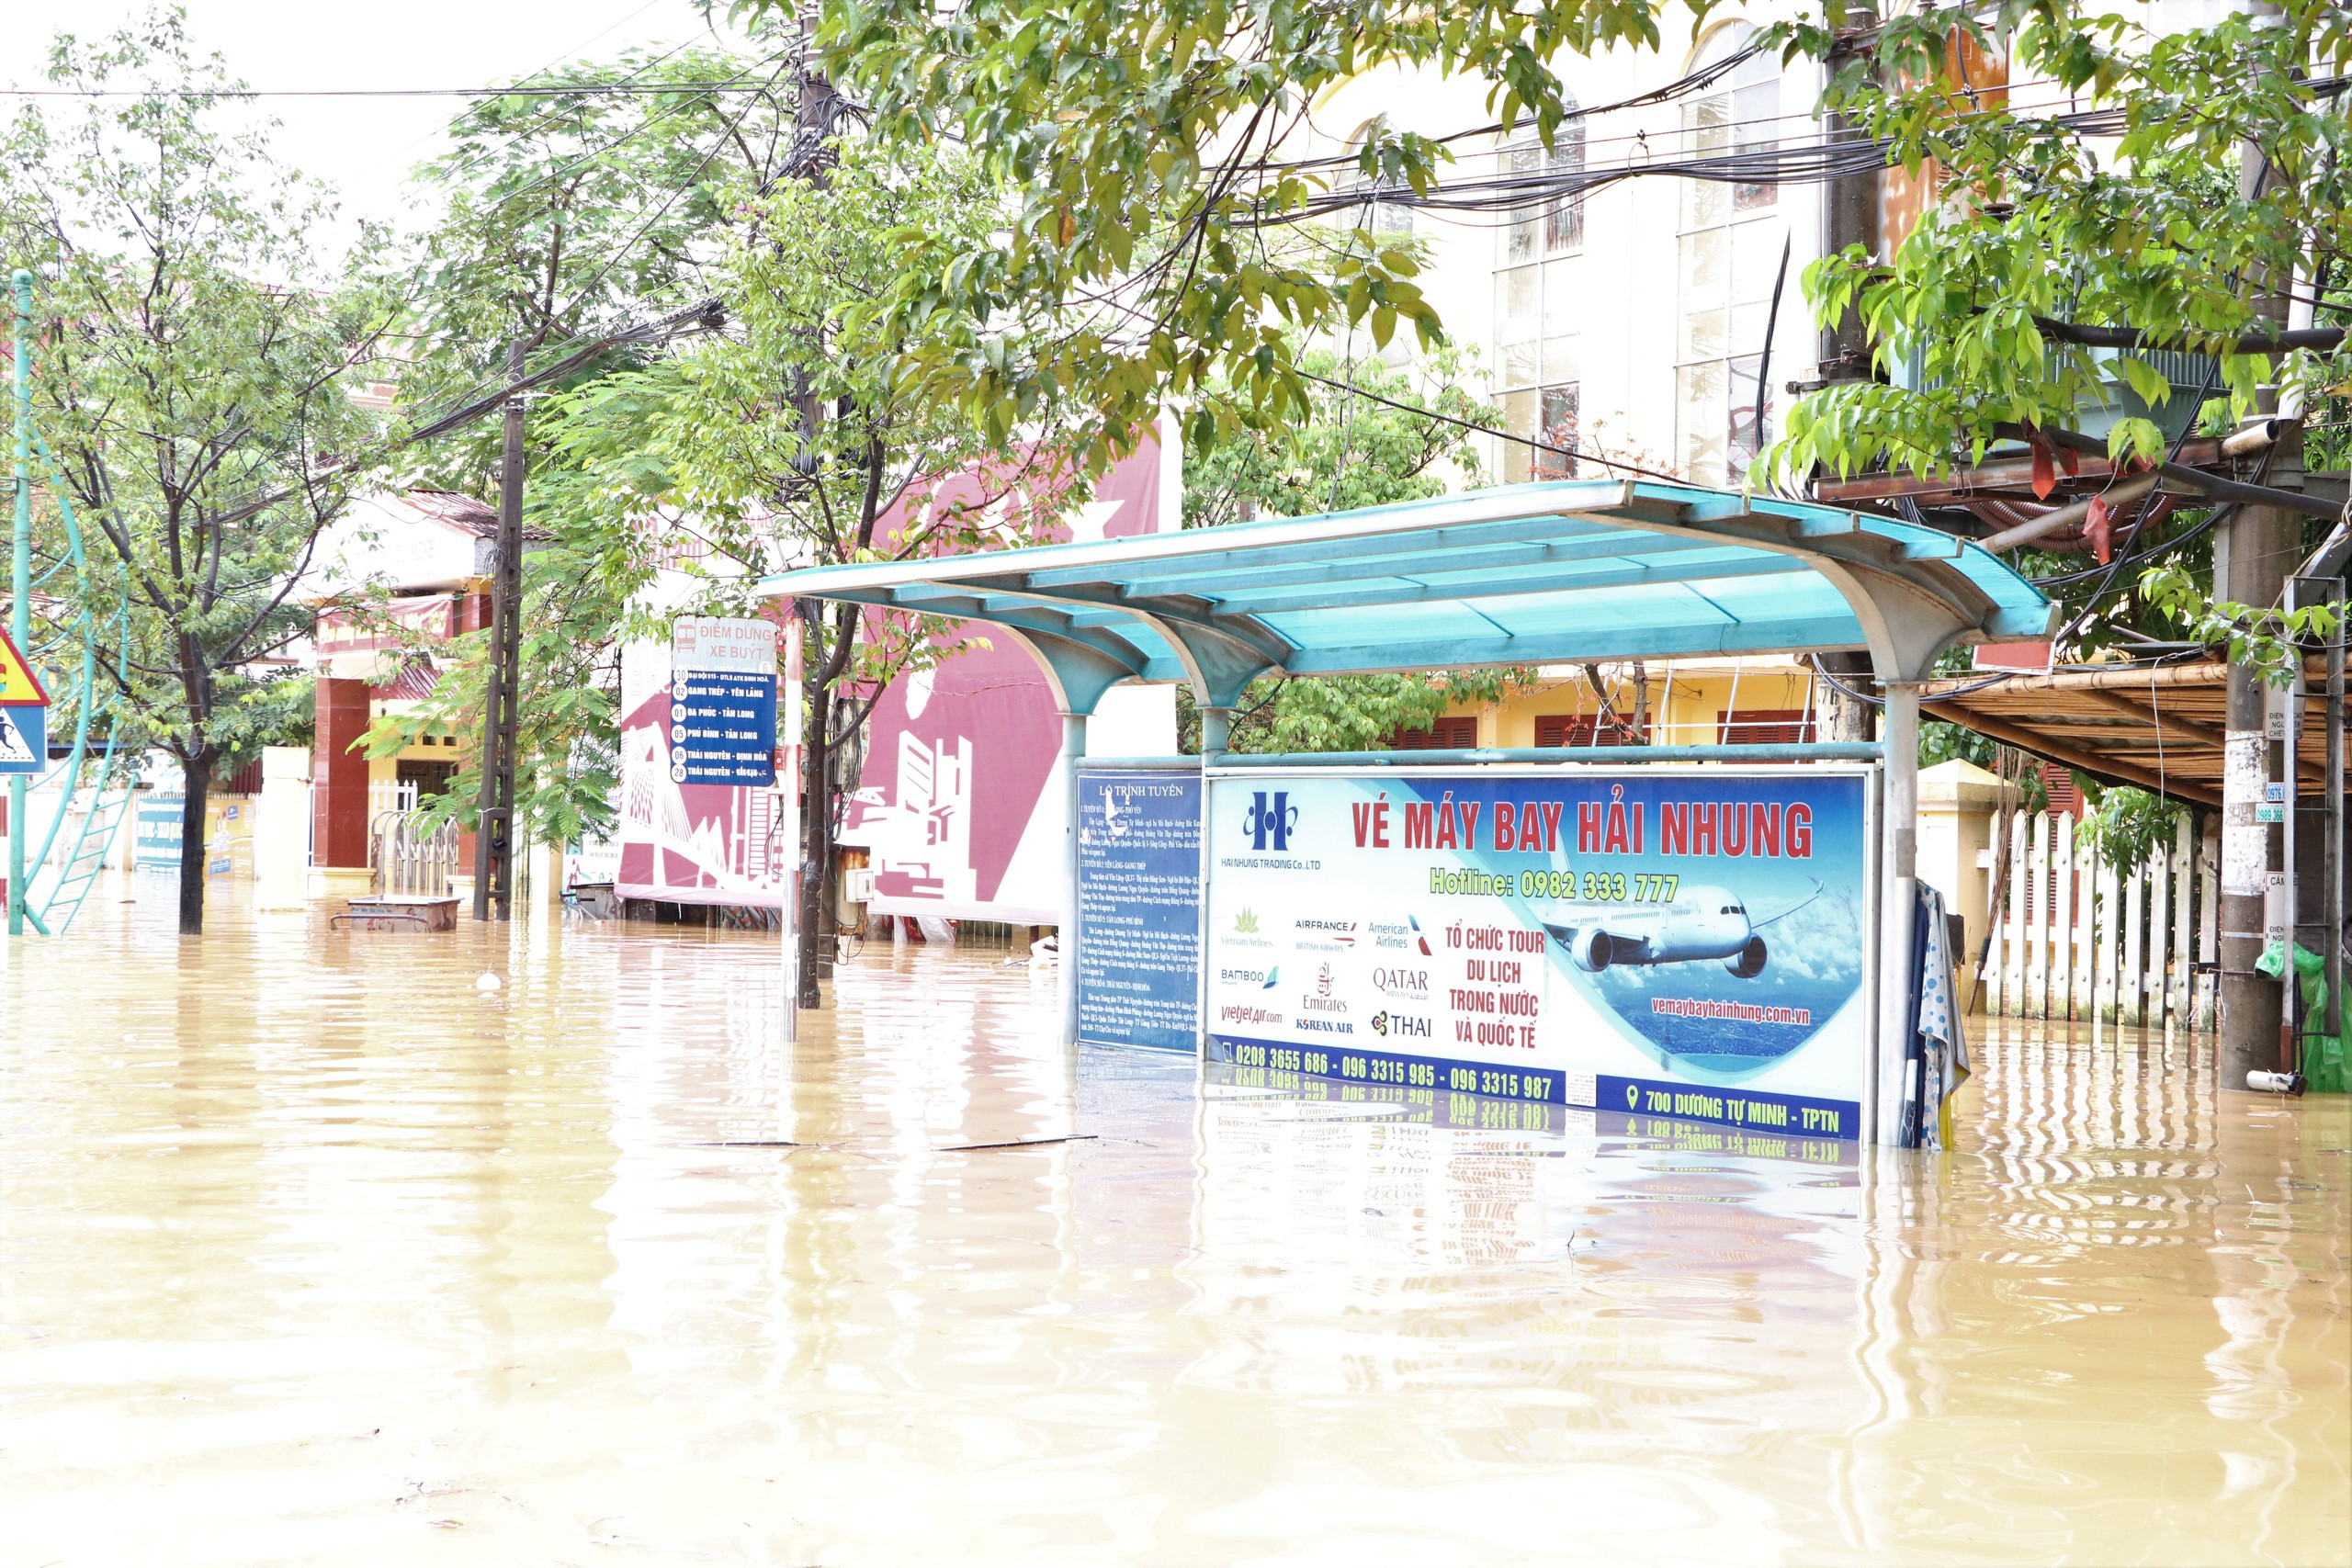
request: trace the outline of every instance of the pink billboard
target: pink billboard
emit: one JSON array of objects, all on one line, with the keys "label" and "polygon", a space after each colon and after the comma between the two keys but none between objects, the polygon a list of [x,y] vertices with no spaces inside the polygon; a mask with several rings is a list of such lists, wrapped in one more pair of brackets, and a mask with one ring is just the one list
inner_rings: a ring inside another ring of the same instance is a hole
[{"label": "pink billboard", "polygon": [[[1041,923],[1059,919],[1064,792],[1055,787],[1062,725],[1049,687],[1024,649],[1002,636],[976,637],[933,670],[899,678],[882,695],[863,733],[863,767],[836,838],[844,846],[866,849],[876,886],[871,913]],[[616,891],[630,898],[775,908],[795,856],[782,831],[782,798],[774,791],[674,784],[669,765],[669,648],[647,643],[624,650]],[[1075,507],[1061,534],[1082,541],[1149,533],[1178,525],[1179,463],[1149,439],[1096,486],[1094,498]]]}]

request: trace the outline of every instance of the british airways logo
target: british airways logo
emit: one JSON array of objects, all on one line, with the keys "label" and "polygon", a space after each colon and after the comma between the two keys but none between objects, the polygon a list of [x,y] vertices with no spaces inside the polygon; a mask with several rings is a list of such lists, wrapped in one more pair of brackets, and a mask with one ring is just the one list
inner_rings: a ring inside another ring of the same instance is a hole
[{"label": "british airways logo", "polygon": [[1288,804],[1286,792],[1253,792],[1253,802],[1242,825],[1254,851],[1288,851],[1290,835],[1295,830],[1299,809]]}]

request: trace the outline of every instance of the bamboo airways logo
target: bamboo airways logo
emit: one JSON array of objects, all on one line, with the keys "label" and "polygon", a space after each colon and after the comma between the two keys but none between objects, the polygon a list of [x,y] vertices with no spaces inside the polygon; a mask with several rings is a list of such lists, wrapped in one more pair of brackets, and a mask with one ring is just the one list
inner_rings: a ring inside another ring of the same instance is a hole
[{"label": "bamboo airways logo", "polygon": [[1288,804],[1287,792],[1253,792],[1253,803],[1242,824],[1244,834],[1250,839],[1253,851],[1288,851],[1290,835],[1296,829],[1298,808]]}]

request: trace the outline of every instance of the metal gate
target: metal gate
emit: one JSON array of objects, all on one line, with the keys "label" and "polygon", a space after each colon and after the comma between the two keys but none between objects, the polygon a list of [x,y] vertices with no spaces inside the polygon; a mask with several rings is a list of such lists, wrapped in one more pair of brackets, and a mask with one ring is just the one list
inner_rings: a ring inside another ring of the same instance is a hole
[{"label": "metal gate", "polygon": [[407,810],[385,810],[374,816],[369,847],[374,890],[388,896],[446,897],[450,894],[450,878],[457,869],[459,829],[454,821],[427,822],[417,813]]}]

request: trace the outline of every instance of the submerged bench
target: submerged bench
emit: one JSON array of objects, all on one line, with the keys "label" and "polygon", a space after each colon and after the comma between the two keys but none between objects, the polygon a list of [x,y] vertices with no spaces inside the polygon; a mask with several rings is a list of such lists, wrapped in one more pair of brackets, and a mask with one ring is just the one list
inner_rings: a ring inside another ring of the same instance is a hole
[{"label": "submerged bench", "polygon": [[348,899],[345,912],[330,917],[330,928],[369,931],[453,931],[458,901],[456,897],[373,896]]}]

